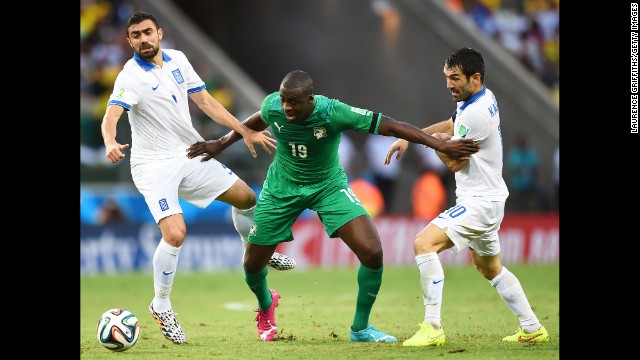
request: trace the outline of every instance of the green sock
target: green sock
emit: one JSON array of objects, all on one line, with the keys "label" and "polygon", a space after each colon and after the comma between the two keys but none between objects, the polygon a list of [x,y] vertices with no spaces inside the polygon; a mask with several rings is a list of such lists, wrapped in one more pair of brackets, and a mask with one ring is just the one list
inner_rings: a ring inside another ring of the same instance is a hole
[{"label": "green sock", "polygon": [[267,311],[272,303],[272,298],[267,284],[266,277],[268,272],[268,268],[266,267],[258,273],[250,274],[245,271],[245,281],[248,285],[251,290],[255,295],[258,301],[259,308],[263,311]]},{"label": "green sock", "polygon": [[375,270],[370,269],[361,264],[360,264],[357,277],[358,285],[359,287],[355,314],[352,326],[351,326],[354,331],[359,331],[364,329],[368,326],[368,322],[371,311],[382,282],[383,266],[379,269]]}]

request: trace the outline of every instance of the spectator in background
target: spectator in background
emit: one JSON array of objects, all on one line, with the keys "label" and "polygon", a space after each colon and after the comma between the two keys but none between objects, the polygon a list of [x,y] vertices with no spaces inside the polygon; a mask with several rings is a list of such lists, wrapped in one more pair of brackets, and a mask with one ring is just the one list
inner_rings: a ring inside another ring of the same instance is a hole
[{"label": "spectator in background", "polygon": [[441,160],[433,149],[422,146],[414,146],[415,153],[420,160],[422,166],[421,173],[431,172],[437,175],[445,189],[446,204],[455,203],[455,176],[453,172],[451,172]]},{"label": "spectator in background", "polygon": [[434,171],[425,171],[417,178],[412,187],[411,197],[413,214],[415,217],[430,221],[441,213],[446,208],[447,200],[446,190],[439,176]]},{"label": "spectator in background", "polygon": [[555,103],[559,104],[559,70],[558,47],[559,19],[559,0],[520,1],[510,0],[493,1],[485,0],[442,0],[454,13],[463,13],[466,19],[473,23],[487,38],[491,39],[512,54],[547,86]]},{"label": "spectator in background", "polygon": [[540,188],[538,184],[539,157],[537,150],[529,145],[526,134],[521,133],[516,136],[516,142],[509,153],[508,157],[508,161],[511,177],[511,189],[513,197],[514,210],[524,212],[548,210],[546,195]]},{"label": "spectator in background", "polygon": [[455,202],[455,196],[450,203],[448,197],[447,180],[452,188],[451,194],[455,193],[455,180],[453,174],[440,159],[433,149],[422,146],[415,146],[413,147],[422,164],[421,174],[413,184],[411,195],[413,216],[430,221],[446,208],[446,204]]},{"label": "spectator in background", "polygon": [[366,140],[364,146],[368,161],[368,167],[370,171],[374,185],[381,191],[384,198],[385,208],[385,212],[393,209],[395,189],[401,172],[401,164],[399,160],[387,166],[380,160],[386,156],[387,150],[394,142],[396,139],[392,137],[383,136],[369,135]]},{"label": "spectator in background", "polygon": [[125,223],[125,217],[124,213],[120,207],[115,200],[111,198],[107,198],[100,207],[98,211],[98,225],[112,225],[121,224]]}]

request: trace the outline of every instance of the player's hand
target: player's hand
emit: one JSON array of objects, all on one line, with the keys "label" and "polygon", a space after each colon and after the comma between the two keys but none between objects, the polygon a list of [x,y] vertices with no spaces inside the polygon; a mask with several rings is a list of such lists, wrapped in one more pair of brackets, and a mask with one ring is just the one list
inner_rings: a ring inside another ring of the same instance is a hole
[{"label": "player's hand", "polygon": [[389,149],[389,150],[386,156],[384,164],[386,165],[390,164],[391,158],[396,151],[399,153],[395,156],[398,161],[402,156],[408,147],[409,143],[407,140],[401,139],[397,139],[392,145]]},{"label": "player's hand", "polygon": [[259,131],[255,131],[248,128],[247,134],[242,138],[249,149],[253,157],[256,158],[257,154],[255,150],[254,145],[258,145],[262,147],[267,153],[271,154],[270,148],[276,149],[277,140],[269,136],[272,134],[267,130]]},{"label": "player's hand", "polygon": [[200,161],[204,162],[209,160],[223,151],[222,142],[219,138],[214,140],[205,141],[201,142],[197,142],[191,145],[187,150],[187,157],[191,159],[199,156],[204,155]]},{"label": "player's hand", "polygon": [[457,160],[466,160],[470,158],[470,155],[475,153],[479,150],[479,146],[474,140],[464,139],[461,139],[453,141],[448,141],[444,142],[444,146],[440,149],[435,149],[445,154],[451,158]]},{"label": "player's hand", "polygon": [[111,163],[114,164],[120,160],[125,157],[125,154],[121,151],[129,148],[129,144],[125,144],[123,145],[116,142],[111,143],[105,146],[105,151],[107,160]]}]

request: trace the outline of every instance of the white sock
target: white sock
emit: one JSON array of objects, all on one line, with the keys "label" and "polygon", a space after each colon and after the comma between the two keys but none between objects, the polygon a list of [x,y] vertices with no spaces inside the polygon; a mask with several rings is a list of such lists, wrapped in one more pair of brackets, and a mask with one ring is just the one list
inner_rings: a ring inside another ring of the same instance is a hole
[{"label": "white sock", "polygon": [[154,289],[155,295],[152,303],[155,311],[160,313],[166,311],[171,308],[170,294],[177,269],[178,257],[181,247],[177,248],[170,245],[162,238],[159,243],[154,254],[153,259]]},{"label": "white sock", "polygon": [[[245,210],[232,207],[232,218],[234,226],[236,230],[239,234],[241,238],[243,244],[243,248],[246,249],[247,239],[249,235],[251,227],[253,223],[253,219],[255,211],[255,205],[250,208]],[[244,258],[244,250],[243,252],[243,260]]]},{"label": "white sock", "polygon": [[532,333],[536,331],[542,326],[533,311],[530,305],[522,287],[518,279],[503,265],[501,273],[489,282],[497,291],[501,297],[515,315],[519,318],[521,327],[525,333]]},{"label": "white sock", "polygon": [[442,295],[444,282],[444,271],[437,253],[433,252],[431,253],[416,255],[415,258],[420,274],[420,282],[423,295],[423,302],[425,306],[425,314],[424,319],[425,323],[433,325],[436,330],[440,329]]}]

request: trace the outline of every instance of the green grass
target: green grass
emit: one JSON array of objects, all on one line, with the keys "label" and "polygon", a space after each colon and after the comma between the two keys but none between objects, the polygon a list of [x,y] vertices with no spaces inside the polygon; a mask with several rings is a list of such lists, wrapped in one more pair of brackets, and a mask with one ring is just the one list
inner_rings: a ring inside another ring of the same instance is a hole
[{"label": "green grass", "polygon": [[[501,338],[514,332],[520,323],[496,292],[474,268],[469,266],[445,266],[446,283],[443,291],[442,322],[447,341],[442,347],[416,348],[402,346],[401,342],[415,334],[424,314],[417,267],[385,267],[382,287],[370,318],[372,326],[398,337],[398,343],[351,343],[349,337],[349,327],[353,319],[356,295],[356,268],[313,270],[269,271],[269,286],[278,290],[282,297],[276,312],[278,327],[277,341],[263,342],[259,340],[252,310],[258,304],[245,283],[242,271],[214,273],[177,273],[172,293],[172,303],[189,341],[181,345],[175,345],[164,338],[147,309],[153,295],[153,281],[150,273],[91,276],[81,276],[81,311],[80,354],[82,359],[212,359],[410,359],[422,358],[477,359],[559,359],[559,265],[508,265],[509,269],[518,277],[536,314],[550,333],[551,342],[540,344],[502,343]],[[115,307],[127,308],[139,318],[141,335],[134,347],[122,353],[114,353],[102,347],[96,338],[96,324],[102,312]]]}]

